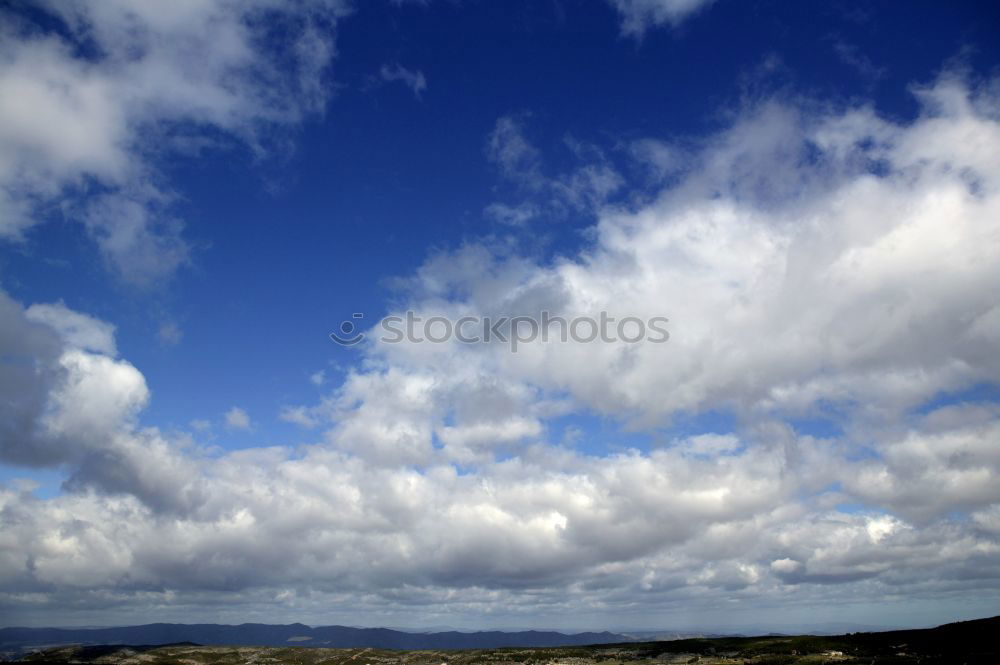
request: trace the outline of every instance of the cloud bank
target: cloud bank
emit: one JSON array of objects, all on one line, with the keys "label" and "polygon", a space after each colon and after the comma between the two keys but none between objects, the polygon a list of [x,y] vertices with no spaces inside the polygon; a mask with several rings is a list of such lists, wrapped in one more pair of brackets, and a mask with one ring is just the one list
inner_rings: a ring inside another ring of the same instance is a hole
[{"label": "cloud bank", "polygon": [[[111,616],[138,607],[163,613],[191,611],[327,618],[339,607],[386,624],[417,608],[423,617],[459,616],[485,623],[570,613],[643,617],[768,608],[842,607],[916,597],[988,604],[1000,586],[1000,406],[959,396],[998,379],[1000,252],[1000,99],[997,86],[949,74],[914,90],[922,110],[912,122],[892,122],[865,105],[835,108],[774,98],[745,108],[730,126],[705,140],[653,199],[631,206],[591,203],[597,221],[583,252],[544,263],[489,244],[472,244],[433,256],[407,282],[403,306],[426,315],[593,314],[670,317],[668,345],[533,344],[512,355],[506,345],[367,345],[362,364],[317,404],[286,407],[285,418],[322,431],[312,445],[219,452],[189,436],[140,425],[150,393],[139,370],[117,355],[112,326],[56,303],[26,307],[3,296],[0,337],[11,361],[0,366],[3,462],[65,470],[64,492],[44,499],[27,483],[6,485],[0,494],[0,607],[13,616],[102,608]],[[591,454],[561,432],[566,419],[596,415],[627,427]],[[537,157],[514,123],[501,121],[488,145],[499,165],[532,163]],[[712,413],[731,413],[732,426],[708,425],[693,433],[672,433],[671,424]],[[645,434],[646,444],[630,444],[629,433]],[[805,422],[829,424],[821,436]]]}]

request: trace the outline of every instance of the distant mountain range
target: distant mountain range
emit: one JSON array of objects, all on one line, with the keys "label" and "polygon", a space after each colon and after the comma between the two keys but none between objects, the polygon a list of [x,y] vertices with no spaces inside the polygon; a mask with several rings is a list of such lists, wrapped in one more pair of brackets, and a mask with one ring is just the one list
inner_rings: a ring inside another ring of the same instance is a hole
[{"label": "distant mountain range", "polygon": [[14,627],[0,629],[0,652],[16,653],[41,647],[72,644],[91,645],[157,645],[189,642],[204,645],[283,646],[308,646],[336,648],[437,649],[475,649],[479,648],[568,646],[631,641],[628,636],[607,632],[589,632],[570,634],[547,631],[502,632],[498,631],[470,632],[447,631],[443,632],[413,633],[385,628],[361,628],[341,626],[312,627],[299,623],[284,625],[258,624],[224,625],[216,624],[178,624],[156,623],[137,626],[102,628],[32,628]]},{"label": "distant mountain range", "polygon": [[[788,635],[743,637],[699,638],[586,645],[574,643],[619,637],[612,633],[586,633],[573,635],[539,631],[462,633],[453,631],[418,634],[392,630],[339,627],[310,628],[299,624],[284,626],[246,624],[239,626],[157,624],[116,629],[1,629],[0,636],[28,630],[32,636],[52,635],[53,630],[60,639],[78,631],[106,643],[110,631],[119,631],[131,644],[71,645],[36,651],[28,647],[17,652],[7,651],[6,656],[24,656],[21,662],[54,665],[80,663],[119,665],[138,662],[201,665],[238,662],[269,662],[281,665],[301,664],[354,665],[392,660],[405,665],[419,665],[431,662],[426,652],[391,651],[375,647],[359,649],[276,648],[261,645],[269,641],[294,648],[306,642],[320,648],[323,637],[353,635],[351,645],[374,644],[374,638],[402,638],[408,645],[443,648],[457,635],[465,646],[470,638],[478,644],[503,645],[550,644],[573,645],[572,654],[585,664],[606,662],[659,664],[695,662],[706,656],[712,662],[793,663],[847,661],[856,663],[945,664],[993,665],[1000,662],[1000,616],[943,625],[936,628],[877,632],[857,632],[833,636]],[[567,650],[528,647],[497,651],[488,647],[450,650],[439,659],[453,665],[526,665],[555,665],[566,660]],[[192,635],[202,643],[220,641],[226,644],[203,646],[186,641],[162,646],[134,644],[159,640],[171,640]],[[231,642],[237,642],[244,647],[234,655]]]}]

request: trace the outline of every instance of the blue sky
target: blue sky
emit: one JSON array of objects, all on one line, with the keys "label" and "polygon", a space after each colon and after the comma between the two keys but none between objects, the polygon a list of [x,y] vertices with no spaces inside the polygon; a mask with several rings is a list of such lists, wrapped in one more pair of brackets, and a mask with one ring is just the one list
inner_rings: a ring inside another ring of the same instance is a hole
[{"label": "blue sky", "polygon": [[[0,473],[10,552],[0,563],[0,605],[13,624],[93,624],[186,617],[379,625],[630,627],[745,625],[767,615],[776,629],[859,616],[875,624],[916,625],[997,613],[1000,507],[996,284],[999,12],[987,2],[802,3],[671,0],[548,2],[316,2],[280,6],[199,1],[171,9],[120,0],[107,3],[29,3],[0,9],[0,303],[4,312]],[[611,313],[671,319],[671,340],[663,345],[532,345],[516,355],[495,346],[380,344],[340,347],[327,336],[357,311],[366,325],[408,309],[430,316]],[[273,544],[290,538],[304,544],[279,574]],[[158,537],[177,544],[154,555]]]}]

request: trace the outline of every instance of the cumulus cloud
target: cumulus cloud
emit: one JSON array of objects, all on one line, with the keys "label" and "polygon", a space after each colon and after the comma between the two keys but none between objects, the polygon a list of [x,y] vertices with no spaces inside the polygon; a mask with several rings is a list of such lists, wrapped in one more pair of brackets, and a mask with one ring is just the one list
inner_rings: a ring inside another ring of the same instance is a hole
[{"label": "cumulus cloud", "polygon": [[[5,461],[31,465],[59,458],[49,447],[35,445],[51,388],[59,382],[63,371],[58,362],[62,346],[58,332],[46,324],[32,321],[26,316],[23,307],[0,290],[0,347],[3,351],[3,360],[0,364],[0,451]],[[60,311],[57,305],[53,310]],[[80,337],[90,338],[89,334]]]},{"label": "cumulus cloud", "polygon": [[[957,510],[986,507],[1000,502],[996,472],[1000,467],[1000,408],[959,406],[940,409],[932,412],[915,427],[898,436],[887,436],[879,444],[879,458],[860,465],[859,473],[846,480],[845,488],[865,501],[886,506],[895,513],[920,523],[930,521]],[[934,424],[943,415],[949,415],[947,424],[942,426]]]},{"label": "cumulus cloud", "polygon": [[136,413],[146,405],[149,393],[142,375],[127,361],[116,359],[112,325],[71,310],[62,304],[34,305],[26,310],[4,294],[5,320],[4,356],[11,359],[4,362],[4,402],[10,417],[0,448],[4,461],[40,466],[79,460],[89,453],[112,445],[115,432],[132,422]]},{"label": "cumulus cloud", "polygon": [[[916,91],[923,110],[912,122],[894,122],[861,105],[831,110],[774,100],[746,108],[729,128],[706,140],[655,200],[634,207],[600,204],[588,247],[548,263],[475,244],[435,255],[407,281],[401,305],[427,316],[554,314],[670,317],[670,341],[659,345],[525,343],[515,355],[504,344],[369,344],[363,363],[314,405],[289,406],[284,417],[323,430],[312,445],[221,452],[140,425],[138,415],[150,397],[141,373],[115,353],[111,328],[57,304],[27,309],[5,296],[0,338],[22,362],[0,365],[0,388],[23,383],[20,400],[4,400],[4,460],[66,468],[66,491],[46,500],[14,486],[0,491],[0,606],[13,610],[31,598],[37,606],[205,606],[205,599],[318,617],[337,605],[368,616],[388,617],[406,606],[473,617],[561,615],[582,608],[622,616],[726,606],[838,604],[918,593],[930,598],[995,594],[1000,582],[998,415],[994,403],[936,404],[939,396],[1000,379],[995,353],[1000,327],[992,286],[999,282],[1000,104],[994,91],[947,75]],[[654,438],[648,449],[616,444],[612,432],[599,454],[578,449],[559,433],[563,417],[596,414],[648,434],[684,416],[720,411],[736,414],[733,430]],[[507,135],[496,147],[497,163],[529,168],[542,157]],[[817,417],[834,418],[839,431],[824,438],[798,431],[790,422]]]},{"label": "cumulus cloud", "polygon": [[[174,196],[156,166],[157,159],[205,135],[225,136],[262,155],[268,145],[264,137],[323,108],[328,94],[321,77],[333,53],[332,29],[347,7],[337,0],[315,3],[236,2],[211,0],[165,5],[129,0],[106,2],[42,2],[35,13],[8,6],[0,11],[0,119],[0,240],[22,242],[32,227],[58,214],[84,225],[111,269],[133,284],[153,285],[190,259],[190,248],[182,233],[183,223],[170,212]],[[280,25],[291,37],[279,43],[267,38],[265,26]],[[60,31],[39,31],[33,17],[40,16],[60,26]],[[278,59],[292,67],[292,75],[273,66]],[[81,50],[94,55],[79,58]]]},{"label": "cumulus cloud", "polygon": [[224,415],[224,420],[227,428],[237,430],[249,430],[252,426],[248,413],[242,408],[234,406],[227,411]]},{"label": "cumulus cloud", "polygon": [[67,308],[62,302],[57,304],[36,304],[28,308],[24,314],[26,320],[50,327],[69,346],[110,356],[116,356],[114,336],[115,329],[113,325]]},{"label": "cumulus cloud", "polygon": [[601,206],[593,245],[582,254],[539,267],[471,245],[429,263],[414,279],[412,308],[425,313],[535,315],[544,310],[570,318],[605,311],[616,318],[665,316],[671,320],[669,345],[533,344],[511,357],[506,348],[460,345],[430,349],[398,345],[384,352],[393,361],[425,366],[435,363],[480,363],[484,374],[525,381],[549,391],[565,391],[582,404],[607,414],[627,414],[638,423],[665,423],[676,415],[726,407],[751,412],[816,415],[833,404],[874,420],[892,418],[942,392],[997,379],[1000,368],[991,349],[998,335],[991,285],[996,283],[997,162],[987,147],[997,141],[997,100],[989,88],[972,92],[947,75],[933,86],[916,90],[925,112],[910,125],[895,125],[863,107],[819,114],[771,101],[747,109],[738,123],[707,141],[680,180],[651,203],[635,208]]},{"label": "cumulus cloud", "polygon": [[[801,601],[827,599],[829,586],[868,584],[867,593],[887,593],[936,581],[943,591],[967,589],[970,576],[986,577],[999,551],[996,540],[959,523],[940,523],[921,529],[883,514],[843,514],[796,498],[819,489],[809,465],[828,462],[821,443],[802,438],[791,445],[755,445],[731,456],[687,455],[683,448],[592,459],[575,453],[528,452],[506,462],[482,465],[475,474],[459,474],[450,465],[384,468],[319,445],[298,456],[287,450],[240,451],[202,465],[200,473],[211,478],[180,518],[161,519],[164,510],[178,507],[124,494],[78,490],[44,501],[6,490],[0,495],[5,517],[4,604],[12,605],[25,595],[45,593],[51,603],[71,603],[100,589],[101,603],[197,603],[207,591],[218,602],[261,603],[275,611],[312,606],[314,616],[349,599],[356,611],[377,614],[403,604],[439,608],[445,599],[455,615],[486,617],[500,604],[507,616],[543,612],[556,615],[583,604],[597,611],[646,612],[726,601],[765,604],[782,600],[790,587]],[[144,467],[168,487],[192,489],[156,459]]]},{"label": "cumulus cloud", "polygon": [[159,510],[175,510],[196,500],[194,486],[201,482],[195,458],[184,453],[184,442],[170,440],[155,429],[140,427],[137,416],[148,405],[150,394],[143,375],[128,361],[115,357],[113,326],[68,308],[63,304],[36,304],[26,309],[0,291],[0,301],[4,308],[2,344],[4,361],[0,366],[0,388],[3,397],[4,425],[0,432],[0,462],[30,467],[57,467],[66,471],[65,491],[91,491],[136,497]]}]

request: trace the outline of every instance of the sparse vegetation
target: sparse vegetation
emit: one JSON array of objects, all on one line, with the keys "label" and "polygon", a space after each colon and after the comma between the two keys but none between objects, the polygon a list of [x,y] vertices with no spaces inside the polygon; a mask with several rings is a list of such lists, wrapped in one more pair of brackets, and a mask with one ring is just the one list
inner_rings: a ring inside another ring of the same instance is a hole
[{"label": "sparse vegetation", "polygon": [[878,665],[919,663],[923,665],[946,664],[986,665],[1000,662],[1000,649],[993,638],[1000,626],[1000,618],[946,625],[935,629],[876,633],[859,633],[837,636],[787,636],[706,638],[565,648],[517,648],[450,650],[335,649],[300,647],[231,647],[184,644],[145,647],[125,646],[68,646],[42,651],[23,657],[20,661],[34,663],[105,665],[500,665],[516,663],[526,665],[726,665]]}]

